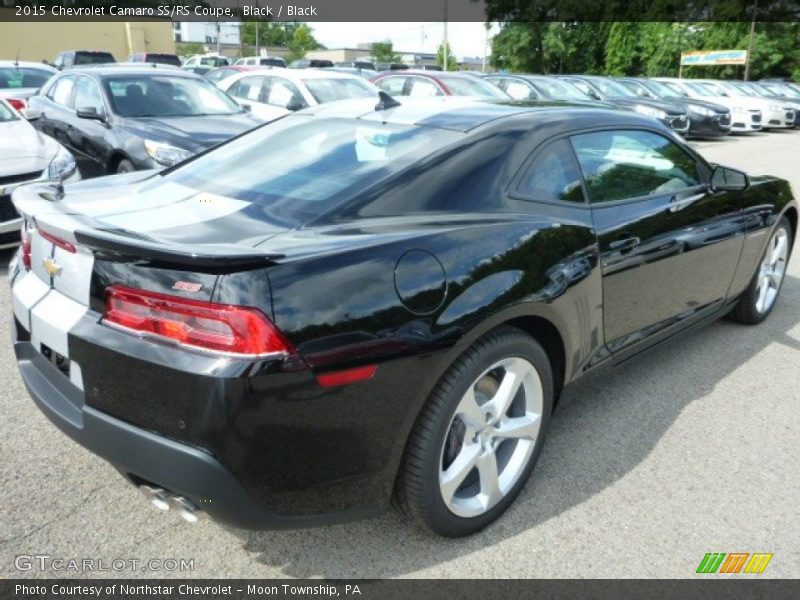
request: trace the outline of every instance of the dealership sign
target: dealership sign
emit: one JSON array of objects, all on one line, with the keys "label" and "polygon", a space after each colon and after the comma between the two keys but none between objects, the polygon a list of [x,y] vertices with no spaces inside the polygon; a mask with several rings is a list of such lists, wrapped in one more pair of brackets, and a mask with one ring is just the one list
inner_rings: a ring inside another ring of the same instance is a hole
[{"label": "dealership sign", "polygon": [[681,54],[681,65],[704,65],[708,66],[715,65],[738,65],[747,63],[747,50],[722,50],[720,51],[694,51]]}]

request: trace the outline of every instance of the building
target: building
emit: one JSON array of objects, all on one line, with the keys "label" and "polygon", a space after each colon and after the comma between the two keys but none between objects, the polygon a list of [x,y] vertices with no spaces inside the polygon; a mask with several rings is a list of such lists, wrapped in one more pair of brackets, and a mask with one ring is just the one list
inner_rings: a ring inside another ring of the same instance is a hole
[{"label": "building", "polygon": [[[307,53],[306,58],[315,59],[326,59],[335,62],[351,62],[357,60],[371,60],[371,44],[359,44],[354,48],[344,48],[313,50]],[[395,50],[401,62],[413,68],[419,68],[437,65],[436,54],[420,52]],[[459,70],[479,71],[483,69],[483,58],[468,57],[458,60]],[[487,65],[487,70],[491,70]]]},{"label": "building", "polygon": [[[150,52],[175,53],[175,46],[171,22],[155,20],[130,22],[122,21],[14,21],[13,9],[0,8],[0,60],[15,59],[39,62],[43,61],[52,62],[58,53],[68,50],[103,50],[111,52],[118,61],[123,61],[134,52]],[[12,12],[7,16],[2,13]]]},{"label": "building", "polygon": [[172,25],[173,33],[175,42],[184,43],[199,43],[209,45],[222,45],[239,46],[240,42],[240,33],[241,23],[237,22],[174,22]]}]

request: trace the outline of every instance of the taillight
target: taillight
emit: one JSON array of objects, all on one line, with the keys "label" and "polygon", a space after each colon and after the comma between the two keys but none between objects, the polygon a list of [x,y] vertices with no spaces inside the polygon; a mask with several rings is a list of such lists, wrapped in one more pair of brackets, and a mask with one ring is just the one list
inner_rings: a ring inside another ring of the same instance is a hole
[{"label": "taillight", "polygon": [[26,270],[31,270],[31,234],[27,224],[23,222],[21,229],[21,257],[22,263]]},{"label": "taillight", "polygon": [[135,331],[171,340],[186,346],[219,352],[249,355],[290,354],[294,352],[294,348],[260,310],[250,307],[213,303],[114,285],[106,290],[104,321]]},{"label": "taillight", "polygon": [[76,247],[71,243],[45,231],[40,229],[39,231],[39,235],[46,240],[52,243],[56,246],[70,253],[76,253]]},{"label": "taillight", "polygon": [[26,101],[22,99],[12,98],[6,98],[6,100],[12,107],[18,111],[21,111],[27,107]]}]

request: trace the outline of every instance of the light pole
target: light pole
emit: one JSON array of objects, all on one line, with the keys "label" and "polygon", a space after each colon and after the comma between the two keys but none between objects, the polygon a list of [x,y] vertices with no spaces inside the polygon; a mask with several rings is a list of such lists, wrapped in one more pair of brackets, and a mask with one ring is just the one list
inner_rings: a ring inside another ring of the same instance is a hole
[{"label": "light pole", "polygon": [[750,30],[747,55],[746,59],[744,77],[744,81],[749,81],[750,68],[754,38],[754,34],[756,22],[756,15],[758,3],[758,0],[754,0],[753,13]]},{"label": "light pole", "polygon": [[449,46],[448,39],[448,0],[444,0],[444,25],[443,58],[443,70],[448,71]]}]

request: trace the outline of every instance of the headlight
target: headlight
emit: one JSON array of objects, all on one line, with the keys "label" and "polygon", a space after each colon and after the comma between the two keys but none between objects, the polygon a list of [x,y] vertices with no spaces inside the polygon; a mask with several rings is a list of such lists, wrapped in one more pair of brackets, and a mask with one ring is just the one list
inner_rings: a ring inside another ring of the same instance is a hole
[{"label": "headlight", "polygon": [[706,107],[701,106],[697,105],[692,105],[692,110],[696,113],[705,116],[713,116],[717,113],[715,111]]},{"label": "headlight", "polygon": [[644,105],[636,105],[632,108],[637,112],[658,119],[666,119],[667,115],[665,111],[648,106]]},{"label": "headlight", "polygon": [[72,154],[68,151],[63,146],[59,145],[55,155],[48,166],[47,175],[48,179],[57,179],[64,180],[72,176],[76,170],[76,163]]},{"label": "headlight", "polygon": [[145,140],[144,144],[146,152],[153,160],[162,165],[170,166],[182,161],[192,156],[192,153],[186,150],[172,146],[168,144],[151,140]]}]

